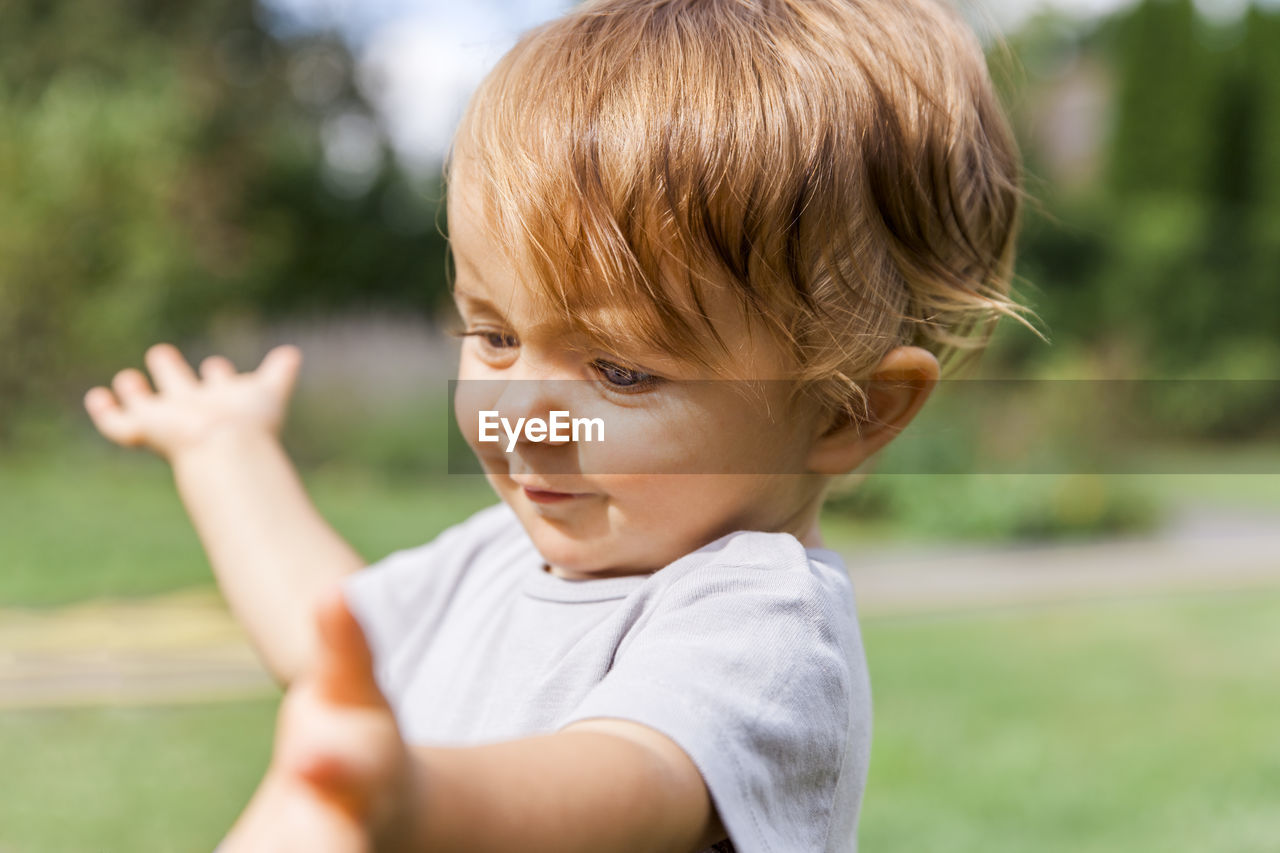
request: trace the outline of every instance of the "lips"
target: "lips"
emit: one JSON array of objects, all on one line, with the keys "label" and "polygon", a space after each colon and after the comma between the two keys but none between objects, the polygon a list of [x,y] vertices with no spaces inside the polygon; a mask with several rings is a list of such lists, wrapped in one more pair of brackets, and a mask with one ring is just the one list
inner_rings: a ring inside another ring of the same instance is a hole
[{"label": "lips", "polygon": [[524,493],[528,499],[536,503],[558,503],[586,496],[578,494],[559,492],[523,487]]},{"label": "lips", "polygon": [[520,487],[527,498],[536,503],[557,503],[571,500],[575,498],[587,497],[591,493],[581,492],[573,492],[549,488],[543,484],[532,481],[527,481],[522,478],[513,478],[514,482]]}]

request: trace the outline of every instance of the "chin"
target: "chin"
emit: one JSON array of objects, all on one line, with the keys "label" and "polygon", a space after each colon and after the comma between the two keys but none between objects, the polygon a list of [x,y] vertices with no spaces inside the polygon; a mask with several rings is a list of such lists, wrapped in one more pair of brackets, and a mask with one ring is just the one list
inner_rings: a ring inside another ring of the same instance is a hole
[{"label": "chin", "polygon": [[544,525],[541,530],[529,530],[530,536],[536,548],[546,562],[565,571],[578,574],[591,574],[604,571],[607,567],[598,554],[598,547],[575,541],[554,530],[548,530]]},{"label": "chin", "polygon": [[641,561],[629,560],[617,543],[604,540],[581,541],[573,539],[539,519],[535,519],[531,525],[526,523],[526,529],[535,547],[546,562],[562,571],[584,579],[592,577],[601,578],[651,573],[662,567],[662,563],[646,568]]}]

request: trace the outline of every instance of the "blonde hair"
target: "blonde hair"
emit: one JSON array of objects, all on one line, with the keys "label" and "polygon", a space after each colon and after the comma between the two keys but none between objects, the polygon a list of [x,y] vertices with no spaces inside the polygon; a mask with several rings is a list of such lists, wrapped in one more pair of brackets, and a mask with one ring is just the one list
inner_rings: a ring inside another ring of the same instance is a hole
[{"label": "blonde hair", "polygon": [[825,403],[861,419],[866,399],[859,383],[891,348],[911,343],[930,349],[945,366],[959,351],[979,352],[1002,314],[1026,323],[1010,286],[1023,180],[1018,150],[991,83],[980,44],[958,13],[934,0],[598,0],[529,33],[504,57],[474,95],[455,139],[450,168],[460,158],[483,198],[485,226],[516,268],[528,271],[549,304],[582,331],[609,342],[622,335],[713,367],[729,352],[706,311],[710,288],[729,288],[754,327],[760,324],[793,354],[796,380]]}]

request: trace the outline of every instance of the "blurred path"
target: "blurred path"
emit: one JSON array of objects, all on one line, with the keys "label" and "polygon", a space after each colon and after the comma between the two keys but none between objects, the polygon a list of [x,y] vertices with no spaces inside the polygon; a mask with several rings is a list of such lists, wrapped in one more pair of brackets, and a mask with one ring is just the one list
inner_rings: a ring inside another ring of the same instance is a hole
[{"label": "blurred path", "polygon": [[[958,545],[847,551],[846,556],[863,616],[946,612],[1111,597],[1280,586],[1280,516],[1188,509],[1158,537],[1037,546]],[[213,589],[136,600],[95,602],[50,611],[0,611],[0,709],[99,704],[160,704],[275,695],[276,690]]]},{"label": "blurred path", "polygon": [[97,601],[51,610],[0,610],[0,709],[106,704],[161,704],[270,695],[275,684],[259,664],[238,624],[231,619],[218,593],[213,588],[134,600]]},{"label": "blurred path", "polygon": [[1174,516],[1163,532],[1153,536],[1042,545],[962,545],[874,550],[844,554],[854,581],[860,612],[866,615],[936,612],[1178,592],[1215,591],[1280,585],[1280,517],[1273,513],[1187,507]]}]

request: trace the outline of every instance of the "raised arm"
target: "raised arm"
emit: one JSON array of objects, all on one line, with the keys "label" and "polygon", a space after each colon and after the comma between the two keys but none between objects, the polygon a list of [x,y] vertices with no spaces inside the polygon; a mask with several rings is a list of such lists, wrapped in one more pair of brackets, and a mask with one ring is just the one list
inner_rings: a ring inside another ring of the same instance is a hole
[{"label": "raised arm", "polygon": [[241,374],[223,357],[213,356],[203,361],[199,378],[174,346],[160,343],[147,350],[145,360],[156,386],[154,391],[141,371],[130,368],[117,373],[110,389],[95,387],[85,395],[86,408],[102,435],[123,446],[148,447],[171,462],[177,488],[232,611],[244,625],[264,662],[286,684],[308,665],[315,643],[313,616],[317,594],[366,563],[327,523],[315,509],[278,438],[301,359],[298,348],[284,345],[269,352],[257,370]]},{"label": "raised arm", "polygon": [[494,851],[574,853],[578,851],[697,851],[726,837],[696,766],[675,743],[655,730],[626,720],[594,719],[575,723],[556,733],[474,747],[406,746],[399,738],[395,720],[373,677],[370,654],[358,627],[337,595],[322,601],[317,666],[292,686],[281,708],[273,760],[259,790],[218,853],[283,849],[329,853],[361,850],[487,853]]}]

